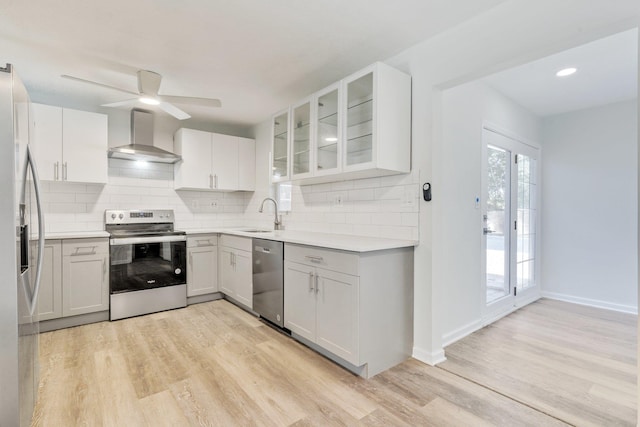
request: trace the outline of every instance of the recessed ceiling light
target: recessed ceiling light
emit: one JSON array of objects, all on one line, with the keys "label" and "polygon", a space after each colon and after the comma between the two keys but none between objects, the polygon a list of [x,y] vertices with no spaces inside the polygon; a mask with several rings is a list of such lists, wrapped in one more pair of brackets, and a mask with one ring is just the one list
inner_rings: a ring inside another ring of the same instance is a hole
[{"label": "recessed ceiling light", "polygon": [[139,100],[141,102],[148,105],[159,105],[160,103],[160,101],[156,99],[148,97],[140,97]]},{"label": "recessed ceiling light", "polygon": [[559,70],[556,74],[556,76],[560,77],[564,77],[569,76],[573,74],[577,71],[577,69],[573,67],[568,67],[570,68],[566,68]]}]

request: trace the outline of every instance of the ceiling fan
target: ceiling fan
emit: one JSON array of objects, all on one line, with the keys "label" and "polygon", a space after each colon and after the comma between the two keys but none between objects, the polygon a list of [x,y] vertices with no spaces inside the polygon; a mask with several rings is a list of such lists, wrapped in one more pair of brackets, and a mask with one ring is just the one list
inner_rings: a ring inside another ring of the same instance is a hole
[{"label": "ceiling fan", "polygon": [[158,93],[162,78],[161,74],[146,70],[137,70],[138,92],[128,90],[101,83],[88,80],[68,75],[62,75],[61,77],[108,88],[137,96],[134,98],[101,105],[104,107],[132,107],[140,102],[144,104],[156,106],[171,115],[180,120],[185,120],[192,116],[172,104],[177,104],[194,105],[208,107],[221,107],[221,101],[218,99],[193,97],[166,95],[159,95]]}]

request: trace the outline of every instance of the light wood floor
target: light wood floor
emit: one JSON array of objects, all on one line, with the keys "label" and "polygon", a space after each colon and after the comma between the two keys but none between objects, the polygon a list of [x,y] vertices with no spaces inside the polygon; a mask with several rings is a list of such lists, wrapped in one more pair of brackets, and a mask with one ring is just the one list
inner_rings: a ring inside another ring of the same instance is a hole
[{"label": "light wood floor", "polygon": [[389,426],[546,426],[565,425],[556,419],[441,369],[410,360],[370,380],[363,380],[276,331],[229,303],[223,300],[190,306],[182,309],[113,322],[105,322],[41,334],[41,383],[33,426],[214,426],[255,425],[259,426],[356,425]]},{"label": "light wood floor", "polygon": [[586,426],[636,425],[637,337],[637,316],[556,301],[542,299],[455,343],[445,349],[447,361],[437,366],[506,395],[518,401],[572,424]]}]

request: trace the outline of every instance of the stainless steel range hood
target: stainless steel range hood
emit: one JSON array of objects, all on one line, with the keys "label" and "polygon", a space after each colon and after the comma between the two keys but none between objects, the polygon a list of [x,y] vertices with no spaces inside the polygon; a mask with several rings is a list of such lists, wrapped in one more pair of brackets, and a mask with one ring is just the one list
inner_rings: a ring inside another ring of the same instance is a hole
[{"label": "stainless steel range hood", "polygon": [[113,158],[144,161],[162,163],[174,163],[181,160],[181,156],[175,154],[157,147],[153,146],[153,114],[144,110],[133,109],[131,112],[131,144],[110,148],[108,152],[108,157]]}]

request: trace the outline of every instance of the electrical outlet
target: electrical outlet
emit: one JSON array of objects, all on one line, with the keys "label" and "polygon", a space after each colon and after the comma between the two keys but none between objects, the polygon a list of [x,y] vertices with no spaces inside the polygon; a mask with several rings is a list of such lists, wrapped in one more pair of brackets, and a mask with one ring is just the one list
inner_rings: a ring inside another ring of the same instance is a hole
[{"label": "electrical outlet", "polygon": [[198,209],[199,207],[199,201],[197,199],[193,199],[191,203],[191,207],[194,209]]},{"label": "electrical outlet", "polygon": [[414,192],[410,189],[405,189],[404,194],[404,204],[408,206],[413,206],[415,203],[416,198]]},{"label": "electrical outlet", "polygon": [[336,194],[334,197],[334,206],[343,206],[343,198],[341,194]]},{"label": "electrical outlet", "polygon": [[211,200],[209,204],[209,207],[213,209],[217,209],[218,207],[218,201],[216,200]]}]

